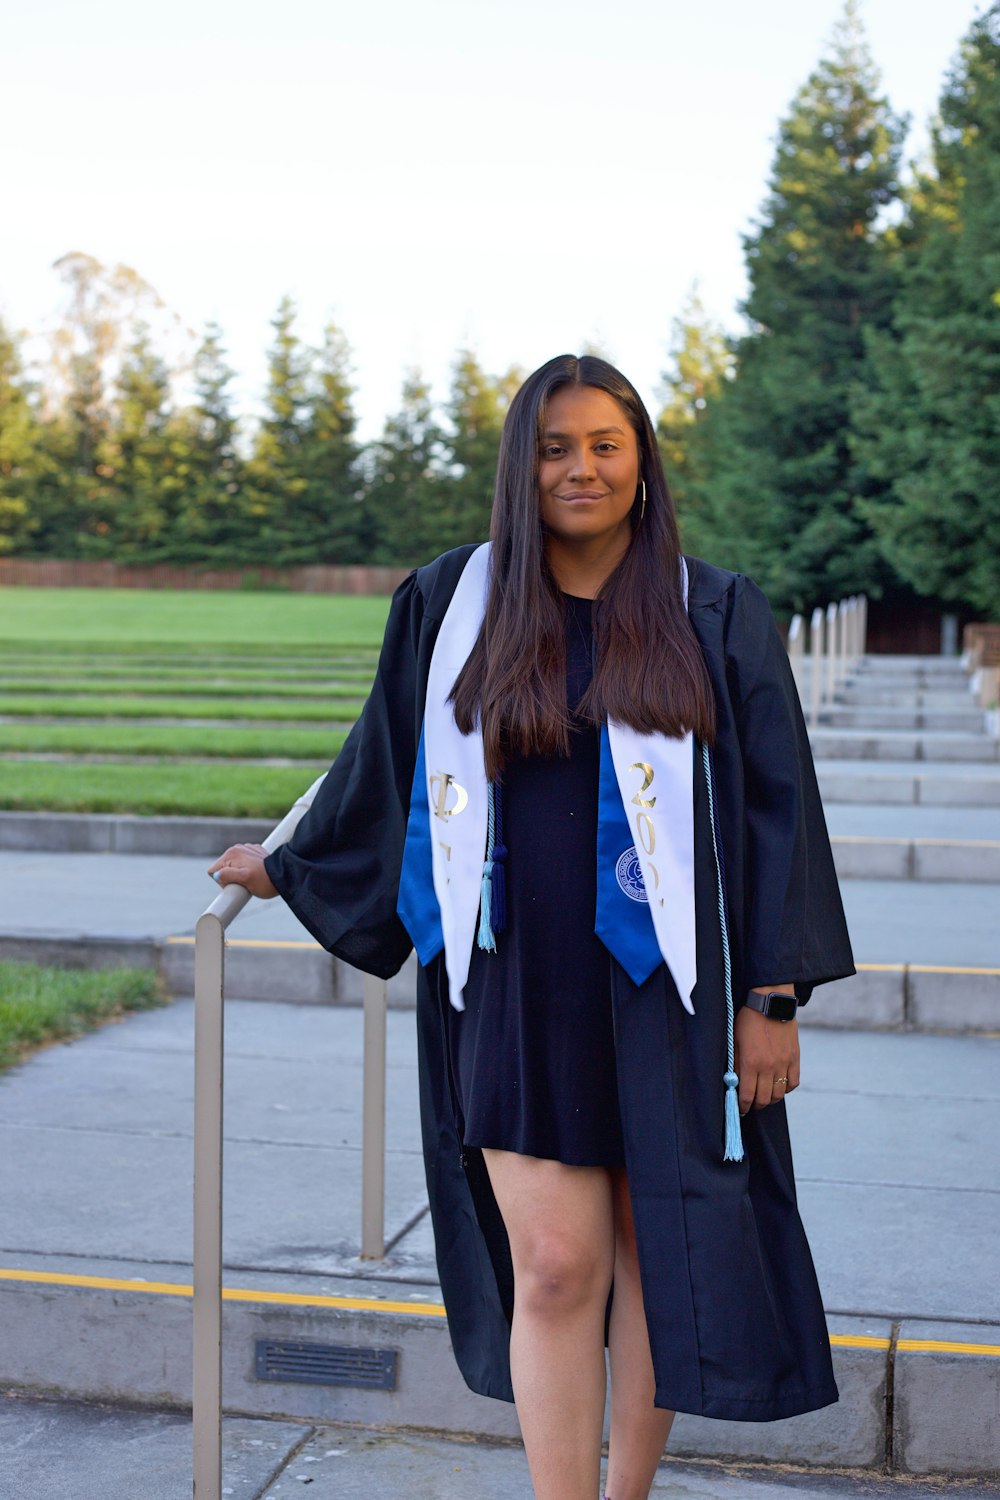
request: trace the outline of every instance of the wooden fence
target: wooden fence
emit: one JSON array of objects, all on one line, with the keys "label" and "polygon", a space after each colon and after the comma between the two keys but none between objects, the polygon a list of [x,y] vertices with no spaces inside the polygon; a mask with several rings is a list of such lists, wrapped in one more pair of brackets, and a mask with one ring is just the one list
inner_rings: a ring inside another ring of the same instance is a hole
[{"label": "wooden fence", "polygon": [[276,589],[308,593],[368,595],[390,595],[410,570],[403,567],[375,566],[306,566],[286,568],[254,567],[199,569],[165,565],[130,566],[109,561],[92,561],[0,558],[0,587],[9,586],[211,590]]}]

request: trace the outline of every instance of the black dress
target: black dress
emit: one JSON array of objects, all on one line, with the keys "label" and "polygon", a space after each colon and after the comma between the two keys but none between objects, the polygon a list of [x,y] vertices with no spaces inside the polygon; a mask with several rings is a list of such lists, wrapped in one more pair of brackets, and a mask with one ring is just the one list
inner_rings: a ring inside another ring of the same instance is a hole
[{"label": "black dress", "polygon": [[[505,769],[502,790],[506,863],[507,921],[494,953],[474,947],[463,1012],[448,1011],[449,1045],[457,1102],[464,1121],[464,1146],[498,1148],[575,1165],[625,1167],[612,1018],[610,955],[595,933],[599,732],[594,724],[574,718],[569,758],[513,755]],[[575,711],[592,676],[592,601],[566,595],[567,705]]]}]

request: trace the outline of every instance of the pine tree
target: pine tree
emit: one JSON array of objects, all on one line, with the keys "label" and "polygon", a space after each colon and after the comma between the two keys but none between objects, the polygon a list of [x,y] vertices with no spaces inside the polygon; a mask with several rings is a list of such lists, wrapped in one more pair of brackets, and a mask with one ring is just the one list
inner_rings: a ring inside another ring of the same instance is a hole
[{"label": "pine tree", "polygon": [[317,355],[303,428],[299,472],[305,484],[288,519],[287,538],[283,555],[288,562],[304,563],[317,562],[340,565],[367,562],[372,540],[366,533],[357,466],[360,449],[355,437],[356,417],[353,407],[350,348],[342,331],[332,322],[324,330],[323,344]]},{"label": "pine tree", "polygon": [[0,320],[0,554],[24,555],[29,552],[40,528],[39,506],[44,492],[40,481],[47,468],[43,430],[33,401],[31,387],[27,380],[16,336]]},{"label": "pine tree", "polygon": [[673,320],[669,355],[671,363],[662,380],[667,394],[657,422],[657,437],[672,497],[676,505],[685,549],[697,553],[711,546],[711,536],[704,538],[700,535],[701,512],[708,487],[703,430],[710,402],[719,396],[724,381],[733,374],[733,358],[729,341],[721,329],[708,318],[696,288],[692,288],[678,317]]},{"label": "pine tree", "polygon": [[363,502],[371,543],[371,562],[412,567],[427,562],[450,544],[441,538],[448,532],[447,508],[452,492],[452,482],[442,469],[443,434],[435,418],[430,388],[419,370],[413,369],[404,378],[400,410],[387,419],[380,439],[371,445],[365,457],[366,479]]},{"label": "pine tree", "polygon": [[752,572],[778,606],[801,609],[864,587],[874,594],[893,582],[855,501],[874,485],[871,476],[853,460],[848,445],[849,392],[864,360],[864,329],[888,325],[894,291],[893,271],[879,219],[897,193],[897,174],[904,127],[879,92],[879,81],[863,37],[856,0],[851,0],[834,32],[831,52],[798,93],[780,127],[768,195],[755,231],[743,240],[751,288],[744,307],[751,328],[736,345],[737,375],[710,404],[704,431],[708,480],[702,527],[715,561]]},{"label": "pine tree", "polygon": [[247,466],[249,534],[247,538],[247,560],[281,566],[288,560],[289,535],[293,524],[292,517],[307,485],[302,471],[303,447],[309,420],[310,355],[295,331],[296,308],[291,298],[283,297],[272,322],[274,336],[269,354],[266,410],[255,437],[253,452]]},{"label": "pine tree", "polygon": [[463,350],[456,360],[446,415],[450,430],[448,437],[450,480],[448,500],[440,515],[437,550],[486,538],[489,532],[500,437],[507,408],[523,377],[515,367],[499,378],[487,375],[472,350]]},{"label": "pine tree", "polygon": [[884,483],[886,489],[863,506],[888,559],[918,591],[1000,620],[1000,4],[994,3],[971,27],[945,85],[933,138],[933,169],[918,180],[902,235],[902,283],[891,330],[869,339],[873,380],[855,393],[856,453]]},{"label": "pine tree", "polygon": [[235,374],[227,363],[221,327],[209,321],[194,358],[194,403],[179,415],[171,442],[177,455],[178,475],[182,482],[178,516],[178,533],[184,547],[184,561],[196,564],[214,563],[225,568],[247,560],[250,525],[246,511],[244,465],[237,447],[239,425],[233,411],[230,387]]},{"label": "pine tree", "polygon": [[98,472],[110,481],[106,490],[109,531],[89,546],[89,552],[113,556],[122,561],[144,563],[172,559],[176,540],[174,529],[180,486],[170,447],[170,383],[166,365],[152,345],[148,328],[140,324],[125,353],[115,385],[115,408],[111,428],[98,447]]}]

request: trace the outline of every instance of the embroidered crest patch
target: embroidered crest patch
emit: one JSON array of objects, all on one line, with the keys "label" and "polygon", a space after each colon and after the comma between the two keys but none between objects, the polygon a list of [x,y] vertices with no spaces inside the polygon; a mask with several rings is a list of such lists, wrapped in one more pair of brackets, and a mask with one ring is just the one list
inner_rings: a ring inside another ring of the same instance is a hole
[{"label": "embroidered crest patch", "polygon": [[633,845],[621,855],[616,864],[616,880],[622,892],[633,901],[648,903],[648,898],[636,849]]}]

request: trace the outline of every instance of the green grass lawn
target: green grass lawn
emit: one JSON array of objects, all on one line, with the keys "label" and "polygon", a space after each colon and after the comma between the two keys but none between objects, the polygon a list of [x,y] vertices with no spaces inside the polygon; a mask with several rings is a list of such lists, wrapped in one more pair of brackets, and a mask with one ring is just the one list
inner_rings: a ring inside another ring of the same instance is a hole
[{"label": "green grass lawn", "polygon": [[109,719],[152,718],[266,721],[279,720],[336,724],[353,723],[361,711],[364,701],[327,698],[321,701],[264,697],[219,699],[135,695],[118,697],[80,694],[61,696],[26,694],[0,695],[0,716]]},{"label": "green grass lawn", "polygon": [[[0,718],[0,806],[7,809],[278,818],[338,753],[371,685],[389,602],[385,597],[345,597],[272,593],[0,588]],[[301,760],[300,766],[262,765],[256,761]],[[30,757],[47,755],[82,758],[55,762]]]},{"label": "green grass lawn", "polygon": [[14,724],[0,724],[0,757],[5,753],[108,754],[140,756],[181,757],[281,758],[328,761],[340,750],[347,733],[343,730],[266,726],[247,728],[237,726],[211,727],[181,723],[162,725],[92,723],[72,724],[40,724],[25,720]]},{"label": "green grass lawn", "polygon": [[4,642],[66,641],[119,645],[123,643],[189,643],[208,651],[216,644],[277,647],[284,645],[336,648],[345,646],[375,648],[380,644],[389,607],[389,597],[294,594],[269,592],[110,589],[54,589],[13,587],[0,590],[0,652]]},{"label": "green grass lawn", "polygon": [[142,969],[113,969],[94,972],[43,967],[24,963],[0,962],[0,1070],[7,1069],[47,1042],[73,1037],[133,1010],[147,1009],[165,1002],[155,971]]},{"label": "green grass lawn", "polygon": [[146,765],[30,762],[6,761],[0,775],[0,808],[17,811],[122,812],[146,815],[207,815],[272,818],[277,821],[324,768],[273,767],[250,764],[188,765],[171,762]]}]

